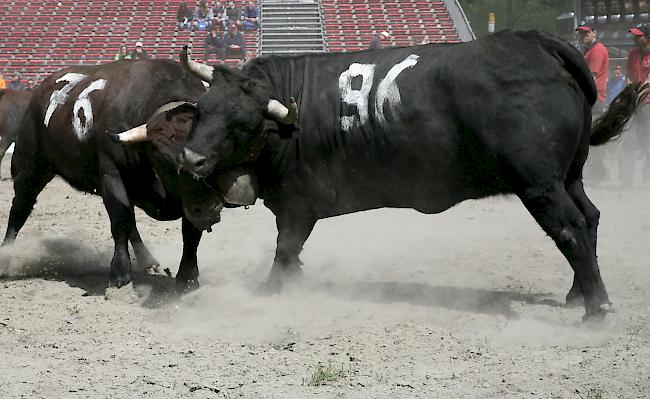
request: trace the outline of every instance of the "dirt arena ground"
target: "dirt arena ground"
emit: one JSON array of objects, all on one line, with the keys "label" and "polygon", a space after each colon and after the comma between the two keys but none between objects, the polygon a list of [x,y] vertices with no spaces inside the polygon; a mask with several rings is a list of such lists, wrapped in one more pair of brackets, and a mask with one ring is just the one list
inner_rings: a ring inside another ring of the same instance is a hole
[{"label": "dirt arena ground", "polygon": [[[199,251],[201,289],[183,297],[173,295],[173,279],[160,275],[138,274],[133,288],[105,297],[112,246],[107,217],[100,198],[77,193],[57,178],[46,188],[14,247],[0,250],[0,398],[13,398],[417,398],[646,398],[650,396],[650,275],[650,224],[649,187],[620,191],[610,183],[587,191],[602,212],[599,245],[601,271],[616,309],[599,327],[581,323],[583,308],[563,308],[563,298],[571,284],[572,272],[562,256],[515,198],[498,198],[464,203],[442,214],[429,216],[406,210],[379,210],[319,221],[303,252],[305,279],[302,285],[274,297],[257,296],[255,287],[264,279],[272,261],[276,233],[273,216],[261,203],[247,210],[227,210],[213,232],[204,236]],[[155,222],[140,212],[137,217],[143,238],[160,262],[175,273],[181,252],[180,222]],[[0,227],[4,233],[13,192],[11,180],[0,181]],[[3,176],[8,176],[8,159],[2,163]]]}]

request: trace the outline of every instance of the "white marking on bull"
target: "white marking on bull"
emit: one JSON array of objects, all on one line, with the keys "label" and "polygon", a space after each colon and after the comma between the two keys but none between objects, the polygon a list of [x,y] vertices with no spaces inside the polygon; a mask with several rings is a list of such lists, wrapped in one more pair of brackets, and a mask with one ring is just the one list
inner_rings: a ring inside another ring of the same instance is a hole
[{"label": "white marking on bull", "polygon": [[[376,64],[364,64],[352,63],[349,68],[340,75],[339,80],[339,89],[341,93],[341,98],[344,103],[356,106],[358,114],[358,116],[341,116],[341,129],[348,132],[360,122],[362,125],[367,123],[369,119],[369,96],[372,88],[374,73],[376,68]],[[384,107],[387,100],[392,113],[396,114],[398,107],[401,106],[401,96],[395,81],[401,72],[416,65],[419,59],[419,55],[411,54],[405,59],[391,68],[378,86],[376,95],[374,108],[377,119],[380,124],[386,123]],[[362,76],[362,87],[358,90],[354,90],[351,86],[353,77]]]},{"label": "white marking on bull", "polygon": [[[366,64],[352,63],[348,69],[339,76],[339,87],[341,94],[341,98],[344,103],[356,106],[361,124],[366,124],[369,118],[368,99],[370,91],[372,87],[374,72],[377,65],[371,64]],[[344,131],[348,131],[357,124],[357,116],[341,116],[341,127]],[[362,76],[362,84],[360,90],[354,90],[351,85],[353,77]]]},{"label": "white marking on bull", "polygon": [[[99,79],[94,81],[80,93],[74,104],[73,111],[73,118],[72,122],[75,133],[80,140],[84,139],[93,122],[92,108],[89,96],[91,92],[104,89],[106,83],[106,79]],[[83,126],[78,113],[80,109],[83,109],[85,120]]]},{"label": "white marking on bull", "polygon": [[396,77],[405,69],[413,67],[417,64],[419,56],[411,53],[406,59],[392,67],[378,86],[377,91],[375,105],[375,114],[380,124],[384,124],[386,120],[384,112],[384,105],[387,100],[392,113],[396,113],[397,107],[401,105],[401,98],[399,90],[395,82]]},{"label": "white marking on bull", "polygon": [[54,81],[57,83],[64,81],[68,83],[58,90],[53,91],[50,97],[49,102],[44,121],[44,125],[47,127],[54,111],[67,100],[68,94],[78,83],[86,77],[86,75],[77,73],[68,73]]}]

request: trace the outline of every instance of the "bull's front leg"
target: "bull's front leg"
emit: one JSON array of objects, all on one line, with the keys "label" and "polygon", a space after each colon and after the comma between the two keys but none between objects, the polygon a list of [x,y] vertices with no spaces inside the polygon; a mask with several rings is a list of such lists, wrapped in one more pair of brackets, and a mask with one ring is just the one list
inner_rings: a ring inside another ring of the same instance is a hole
[{"label": "bull's front leg", "polygon": [[110,219],[112,236],[114,240],[114,255],[111,263],[110,280],[109,285],[119,288],[131,282],[131,264],[128,249],[128,242],[131,235],[135,228],[135,217],[124,185],[118,171],[114,168],[108,169],[110,170],[102,172],[100,185],[100,189],[104,204]]},{"label": "bull's front leg", "polygon": [[286,283],[290,281],[299,279],[302,275],[302,263],[299,258],[301,252],[304,244],[314,228],[316,222],[316,218],[299,218],[294,215],[276,216],[276,222],[278,230],[277,245],[274,261],[269,275],[261,287],[262,291],[266,293],[278,293]]},{"label": "bull's front leg", "polygon": [[130,241],[133,248],[138,265],[139,269],[143,271],[147,271],[149,269],[153,269],[153,271],[157,273],[159,272],[160,264],[154,257],[148,249],[144,244],[138,230],[134,222],[134,228],[130,236]]},{"label": "bull's front leg", "polygon": [[197,261],[197,249],[202,235],[202,231],[195,228],[193,224],[183,216],[182,221],[183,251],[182,256],[178,272],[176,276],[176,282],[177,292],[185,292],[197,289],[199,285],[198,280],[199,273]]}]

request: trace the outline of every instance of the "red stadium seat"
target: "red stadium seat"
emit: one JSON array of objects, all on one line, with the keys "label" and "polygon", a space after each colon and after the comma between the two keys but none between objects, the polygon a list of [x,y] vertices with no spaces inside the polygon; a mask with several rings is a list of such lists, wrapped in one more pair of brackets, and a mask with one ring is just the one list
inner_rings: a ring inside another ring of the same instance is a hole
[{"label": "red stadium seat", "polygon": [[459,38],[444,2],[440,1],[420,0],[322,0],[323,18],[323,27],[330,52],[362,50],[367,47],[374,33],[388,31],[392,36],[391,42],[397,46],[416,44],[427,34],[431,42],[458,42]]},{"label": "red stadium seat", "polygon": [[[24,79],[41,78],[68,64],[94,64],[112,61],[119,47],[123,43],[132,48],[136,41],[143,41],[146,50],[155,58],[176,58],[181,47],[186,43],[202,49],[204,32],[176,31],[175,12],[181,0],[145,2],[124,2],[120,0],[104,0],[100,2],[89,0],[68,0],[54,1],[12,0],[1,4],[0,10],[11,7],[13,15],[20,15],[21,29],[0,19],[0,68],[4,68],[9,75],[15,71],[22,72]],[[245,38],[248,52],[252,56],[258,55],[259,41],[258,32],[245,32]]]}]

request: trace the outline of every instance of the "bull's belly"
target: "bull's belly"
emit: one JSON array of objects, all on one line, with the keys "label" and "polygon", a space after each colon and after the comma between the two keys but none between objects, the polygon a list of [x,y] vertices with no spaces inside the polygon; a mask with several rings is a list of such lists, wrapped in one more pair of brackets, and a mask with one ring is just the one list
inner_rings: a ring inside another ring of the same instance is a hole
[{"label": "bull's belly", "polygon": [[357,181],[337,182],[340,184],[327,186],[314,184],[306,181],[299,183],[281,185],[281,189],[265,193],[265,205],[275,213],[280,212],[284,209],[299,209],[319,219],[379,208],[410,208],[426,214],[440,213],[465,200],[483,198],[496,195],[512,193],[510,188],[495,178],[486,176],[480,182],[464,180],[460,178],[430,180],[405,178],[398,180],[388,181],[380,179],[372,179]]}]

